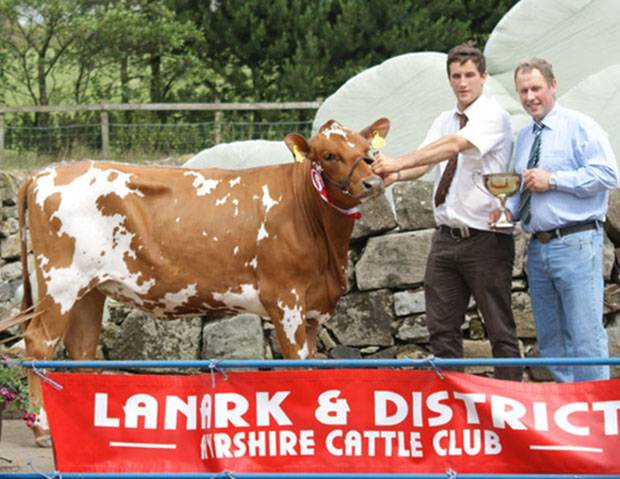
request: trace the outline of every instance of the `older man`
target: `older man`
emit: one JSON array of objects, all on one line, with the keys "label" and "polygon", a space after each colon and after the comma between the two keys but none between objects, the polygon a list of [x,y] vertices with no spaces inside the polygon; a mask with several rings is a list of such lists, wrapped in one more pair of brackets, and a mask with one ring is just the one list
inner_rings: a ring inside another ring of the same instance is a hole
[{"label": "older man", "polygon": [[[516,87],[522,105],[533,120],[519,132],[516,147],[515,170],[523,175],[523,192],[510,198],[508,205],[515,219],[520,219],[524,231],[532,234],[528,249],[528,281],[540,352],[544,357],[608,357],[608,340],[603,324],[603,273],[602,269],[603,239],[602,223],[607,215],[608,190],[617,186],[618,178],[616,160],[606,134],[596,122],[585,115],[562,107],[556,102],[556,81],[550,63],[536,58],[517,65],[514,76]],[[554,366],[549,368],[558,382],[584,381],[609,378],[609,366]]]}]

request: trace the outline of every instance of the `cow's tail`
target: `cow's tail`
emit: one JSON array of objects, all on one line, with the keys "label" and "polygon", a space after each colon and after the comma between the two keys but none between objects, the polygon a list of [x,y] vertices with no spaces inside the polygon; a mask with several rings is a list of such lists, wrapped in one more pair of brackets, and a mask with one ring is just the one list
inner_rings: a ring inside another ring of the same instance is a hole
[{"label": "cow's tail", "polygon": [[23,294],[21,308],[20,312],[13,316],[0,320],[0,332],[8,329],[15,325],[24,323],[40,315],[43,312],[35,312],[33,304],[32,289],[28,268],[28,262],[27,258],[28,254],[26,221],[27,201],[27,194],[29,187],[33,180],[31,176],[28,176],[19,189],[18,198],[18,216],[20,240],[23,289]]},{"label": "cow's tail", "polygon": [[28,268],[28,257],[27,234],[26,220],[28,196],[28,191],[33,179],[30,175],[22,182],[18,195],[18,215],[20,242],[23,290],[23,294],[21,308],[22,313],[28,311],[33,307],[32,288]]}]

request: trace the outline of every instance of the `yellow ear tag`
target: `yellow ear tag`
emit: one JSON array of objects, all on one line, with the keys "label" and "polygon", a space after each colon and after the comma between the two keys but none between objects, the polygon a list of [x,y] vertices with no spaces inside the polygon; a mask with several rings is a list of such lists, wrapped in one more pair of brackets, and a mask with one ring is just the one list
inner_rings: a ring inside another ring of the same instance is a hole
[{"label": "yellow ear tag", "polygon": [[303,162],[305,158],[304,157],[300,152],[297,146],[298,145],[293,145],[293,150],[295,161],[301,163]]},{"label": "yellow ear tag", "polygon": [[374,132],[373,139],[372,137],[371,143],[371,147],[375,149],[380,149],[384,147],[386,143],[384,138],[379,135],[378,132]]}]

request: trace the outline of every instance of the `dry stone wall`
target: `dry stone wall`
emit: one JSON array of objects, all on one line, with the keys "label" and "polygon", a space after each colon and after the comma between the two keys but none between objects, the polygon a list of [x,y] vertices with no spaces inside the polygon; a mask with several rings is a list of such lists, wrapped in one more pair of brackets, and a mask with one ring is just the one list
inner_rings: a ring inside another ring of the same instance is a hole
[{"label": "dry stone wall", "polygon": [[[347,293],[342,297],[333,316],[320,330],[318,345],[321,357],[343,358],[423,358],[429,355],[429,334],[426,327],[423,282],[426,260],[434,231],[430,184],[424,182],[398,183],[393,190],[394,212],[386,198],[382,197],[362,206],[363,218],[356,223],[350,250],[349,272]],[[281,357],[272,323],[250,314],[213,317],[198,317],[164,321],[155,319],[144,312],[110,301],[105,315],[98,356],[103,359],[199,359],[222,358],[266,358]],[[0,197],[2,207],[0,233],[0,317],[6,317],[16,311],[15,296],[21,281],[17,220],[16,195],[19,178],[1,174]],[[527,237],[518,231],[516,235],[516,258],[513,270],[513,306],[519,338],[524,356],[534,356],[538,354],[524,267]],[[609,238],[605,247],[606,295],[606,314],[604,318],[609,337],[611,356],[620,356],[620,287],[609,281],[615,250]],[[465,357],[491,357],[483,320],[472,298],[463,328]],[[620,192],[616,189],[612,194],[607,231],[620,246]],[[528,368],[527,375],[534,380],[549,380],[549,376],[545,368]],[[490,368],[479,367],[468,370],[477,373],[490,373]],[[620,377],[620,371],[614,370],[614,377]],[[9,332],[18,335],[18,329]]]}]

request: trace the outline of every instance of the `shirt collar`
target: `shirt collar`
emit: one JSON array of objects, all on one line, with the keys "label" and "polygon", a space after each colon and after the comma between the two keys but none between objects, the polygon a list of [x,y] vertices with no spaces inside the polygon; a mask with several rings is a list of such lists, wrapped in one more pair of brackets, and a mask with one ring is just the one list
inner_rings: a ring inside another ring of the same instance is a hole
[{"label": "shirt collar", "polygon": [[462,114],[466,115],[468,119],[471,119],[474,114],[480,109],[483,102],[484,92],[462,112],[456,106],[453,110],[453,114],[455,118],[458,118],[457,115]]},{"label": "shirt collar", "polygon": [[[561,110],[561,106],[556,101],[552,109],[539,123],[543,125],[546,128],[553,130],[557,125],[559,118],[559,110]],[[534,133],[534,126],[536,122],[532,120],[529,126],[531,132]]]}]

